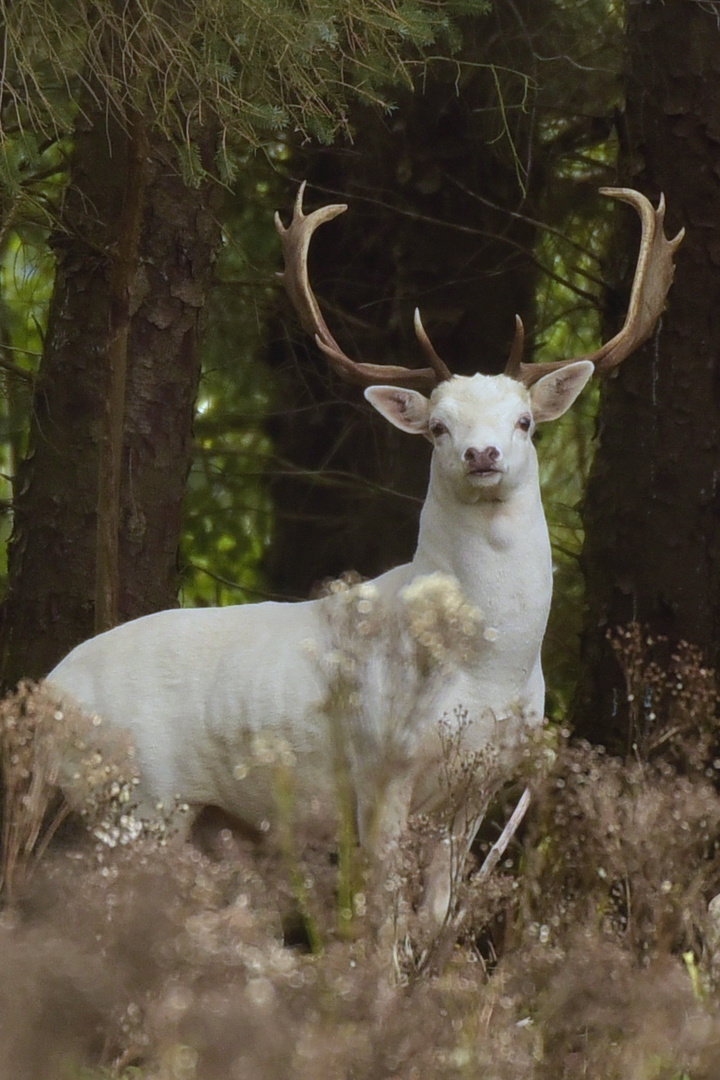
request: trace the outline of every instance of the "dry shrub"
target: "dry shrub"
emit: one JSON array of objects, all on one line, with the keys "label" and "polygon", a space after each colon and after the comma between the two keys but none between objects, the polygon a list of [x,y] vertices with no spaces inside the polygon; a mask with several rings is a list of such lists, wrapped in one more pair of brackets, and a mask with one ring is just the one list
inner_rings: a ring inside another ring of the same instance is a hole
[{"label": "dry shrub", "polygon": [[[475,720],[488,727],[488,717],[472,717],[461,708],[451,716],[440,716],[440,702],[448,683],[464,668],[469,669],[487,641],[496,639],[497,631],[486,625],[481,612],[467,602],[454,576],[437,572],[417,577],[393,598],[384,597],[375,582],[357,582],[352,575],[326,584],[323,591],[334,602],[326,604],[326,649],[307,642],[327,689],[323,709],[333,754],[339,810],[341,907],[352,913],[360,890],[374,924],[387,941],[388,908],[392,911],[397,936],[398,964],[403,975],[410,975],[445,956],[467,920],[469,848],[491,800],[508,773],[509,750],[523,725],[522,715],[501,725],[509,744],[473,749]],[[449,917],[440,934],[414,917],[441,846],[449,850]],[[397,799],[397,779],[411,776],[420,788],[426,777],[425,803],[434,807],[432,815],[411,820],[407,836],[399,838],[394,829],[406,805]],[[377,853],[368,867],[357,867],[355,816],[366,850]],[[439,716],[438,725],[428,728],[427,717]]]},{"label": "dry shrub", "polygon": [[[283,850],[260,850],[222,830],[206,855],[188,845],[176,850],[147,835],[110,848],[97,833],[92,844],[47,851],[0,923],[0,1075],[19,1080],[94,1080],[110,1075],[156,1080],[315,1079],[319,1075],[358,1080],[581,1080],[717,1080],[720,1055],[720,904],[708,904],[720,891],[720,807],[713,754],[714,684],[694,653],[678,651],[664,674],[657,657],[639,659],[637,636],[626,639],[635,687],[652,676],[654,721],[627,762],[546,733],[527,749],[523,778],[534,794],[524,826],[485,875],[482,868],[515,807],[520,787],[506,793],[507,806],[485,820],[482,844],[454,883],[454,911],[437,944],[413,923],[413,902],[421,891],[424,850],[448,825],[448,820],[416,820],[402,842],[402,860],[373,900],[356,891],[351,933],[338,932],[342,899],[334,853],[295,836],[291,866]],[[451,741],[447,749],[447,815],[468,798],[483,803],[496,776]],[[377,945],[372,907],[393,903],[400,892],[409,912],[401,982],[388,953]],[[302,901],[323,949],[290,948],[289,916],[299,903],[297,873],[302,872]]]},{"label": "dry shrub", "polygon": [[69,805],[58,795],[57,782],[61,763],[55,751],[56,703],[39,701],[34,686],[28,683],[21,683],[16,693],[0,702],[0,760],[3,782],[2,840],[2,859],[0,863],[0,890],[12,899],[17,888],[27,876],[34,861],[39,859],[53,836],[69,812]]},{"label": "dry shrub", "polygon": [[618,935],[641,956],[658,948],[679,949],[692,946],[693,925],[703,916],[708,900],[720,887],[720,869],[715,859],[720,828],[720,800],[715,789],[706,781],[693,781],[666,768],[656,768],[641,762],[624,763],[587,745],[564,747],[546,781],[537,792],[528,844],[527,879],[533,888],[526,891],[524,916],[544,927],[549,940],[565,927],[594,922],[613,935]]},{"label": "dry shrub", "polygon": [[704,664],[701,650],[682,639],[673,647],[666,636],[649,634],[639,623],[634,622],[609,634],[609,638],[624,676],[628,717],[628,749],[643,760],[657,759],[674,764],[683,771],[707,775],[713,780],[720,768],[720,762],[712,750],[718,746],[717,730],[718,690],[715,671]]},{"label": "dry shrub", "polygon": [[109,845],[133,839],[145,830],[127,811],[138,776],[133,743],[126,732],[106,726],[99,716],[84,713],[78,708],[60,704],[43,683],[22,682],[14,693],[0,702],[0,766],[2,777],[2,848],[0,862],[0,891],[11,903],[22,889],[55,834],[73,811]]},{"label": "dry shrub", "polygon": [[[720,1057],[720,1010],[717,1005],[720,929],[711,899],[720,892],[720,797],[717,790],[718,762],[714,755],[717,697],[713,672],[703,666],[699,652],[682,643],[675,650],[632,627],[615,635],[615,646],[625,674],[633,727],[628,760],[610,757],[600,748],[561,741],[548,773],[534,781],[534,805],[528,820],[516,890],[494,944],[501,957],[491,981],[519,1019],[525,1013],[538,1034],[536,1077],[557,1080],[591,1076],[596,1080],[707,1080],[717,1076]],[[668,657],[665,667],[657,646]]]},{"label": "dry shrub", "polygon": [[87,715],[78,709],[60,704],[43,683],[22,682],[15,693],[0,702],[0,767],[3,779],[2,846],[0,865],[0,890],[11,900],[22,887],[58,829],[73,810],[99,829],[104,829],[108,839],[120,840],[124,826],[133,830],[125,812],[137,775],[133,747],[125,732],[105,726],[99,717]]},{"label": "dry shrub", "polygon": [[613,1080],[704,1080],[716,1077],[720,1048],[720,1017],[716,1005],[699,1001],[687,972],[671,956],[663,955],[639,967],[628,949],[585,926],[570,937],[564,952],[545,985],[536,991],[534,1019],[542,1038],[542,1065],[537,1076],[551,1080],[573,1080],[585,1076]]},{"label": "dry shrub", "polygon": [[[507,777],[507,762],[492,746],[468,752],[464,747],[464,737],[471,724],[465,711],[458,711],[452,719],[442,718],[438,732],[442,753],[439,782],[443,798],[434,814],[412,815],[400,843],[390,892],[404,933],[397,952],[398,975],[408,979],[442,970],[458,941],[472,928],[473,936],[481,933],[504,909],[515,886],[514,879],[497,871],[497,865],[521,824],[529,803],[529,789],[522,794],[515,784],[504,793],[516,800],[515,811],[492,804]],[[427,874],[439,845],[449,848],[449,899],[447,915],[441,927],[429,924],[422,906]],[[537,772],[543,736],[529,737],[524,764],[527,775]],[[481,830],[481,836],[493,830],[492,841],[473,843]],[[500,837],[493,829],[499,822]],[[488,820],[488,808],[496,810]]]},{"label": "dry shrub", "polygon": [[490,982],[502,988],[518,1021],[530,1020],[538,1038],[536,1077],[540,1080],[573,1080],[584,1075],[599,1080],[688,1080],[717,1076],[720,1023],[707,905],[720,886],[717,844],[720,833],[720,798],[707,781],[693,781],[670,770],[638,762],[624,763],[586,745],[562,747],[548,776],[535,785],[535,800],[524,839],[523,864],[495,946],[501,957]]},{"label": "dry shrub", "polygon": [[0,1074],[19,1080],[54,1080],[58,1075],[76,1076],[80,1067],[141,1066],[141,1076],[158,1080],[297,1077],[315,1080],[318,1074],[337,1076],[456,1076],[453,1055],[465,1017],[474,1011],[481,970],[473,964],[455,991],[451,976],[442,984],[421,983],[411,990],[394,986],[386,962],[363,941],[331,943],[321,958],[285,947],[280,936],[283,895],[276,894],[253,858],[232,866],[215,863],[191,849],[146,848],[143,840],[128,848],[79,856],[60,853],[46,858],[14,914],[0,926],[0,965],[11,974],[0,991]]}]

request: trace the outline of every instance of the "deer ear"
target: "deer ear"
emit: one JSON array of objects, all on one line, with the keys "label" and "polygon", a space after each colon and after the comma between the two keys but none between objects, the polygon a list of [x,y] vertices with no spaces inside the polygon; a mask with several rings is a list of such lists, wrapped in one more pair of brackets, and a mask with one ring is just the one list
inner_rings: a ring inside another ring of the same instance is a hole
[{"label": "deer ear", "polygon": [[390,386],[371,386],[364,390],[365,397],[381,415],[400,430],[413,434],[427,435],[430,406],[429,400],[417,391]]},{"label": "deer ear", "polygon": [[531,402],[534,419],[538,422],[553,420],[564,414],[573,403],[592,375],[594,370],[592,362],[585,360],[575,362],[544,375],[530,389]]}]

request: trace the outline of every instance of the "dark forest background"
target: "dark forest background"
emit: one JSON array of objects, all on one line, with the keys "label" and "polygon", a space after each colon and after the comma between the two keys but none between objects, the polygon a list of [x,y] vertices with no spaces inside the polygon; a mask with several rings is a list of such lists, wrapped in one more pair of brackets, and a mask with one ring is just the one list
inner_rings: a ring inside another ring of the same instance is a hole
[{"label": "dark forest background", "polygon": [[720,29],[714,5],[676,0],[662,5],[604,0],[458,0],[454,3],[271,5],[261,16],[229,0],[179,6],[29,1],[3,8],[1,289],[0,294],[0,567],[3,685],[43,674],[77,642],[118,622],[175,604],[240,603],[264,597],[306,597],[324,579],[352,568],[369,577],[412,555],[429,454],[370,415],[358,392],[341,384],[300,330],[274,277],[281,261],[272,212],[290,207],[299,180],[308,179],[307,205],[346,200],[351,210],[319,234],[312,254],[314,282],[336,334],[353,355],[379,362],[413,363],[412,311],[417,303],[440,354],[460,374],[501,369],[519,312],[529,330],[529,352],[538,359],[585,353],[616,328],[623,314],[638,239],[632,213],[597,194],[601,184],[634,185],[654,200],[666,193],[669,233],[688,228],[668,309],[655,336],[607,385],[586,394],[568,418],[540,436],[543,481],[556,558],[556,604],[546,648],[551,712],[573,715],[579,731],[618,748],[628,744],[623,678],[605,635],[635,619],[657,634],[693,643],[714,667],[718,659],[717,337],[720,99]]}]

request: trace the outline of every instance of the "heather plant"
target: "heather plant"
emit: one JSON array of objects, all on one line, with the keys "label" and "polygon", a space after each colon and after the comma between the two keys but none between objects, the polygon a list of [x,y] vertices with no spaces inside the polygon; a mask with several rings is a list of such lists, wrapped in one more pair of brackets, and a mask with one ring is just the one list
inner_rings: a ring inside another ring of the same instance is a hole
[{"label": "heather plant", "polygon": [[0,883],[6,897],[12,898],[19,882],[27,876],[32,861],[39,859],[69,811],[69,805],[57,795],[57,780],[60,764],[54,753],[54,734],[56,707],[37,710],[32,687],[22,683],[14,695],[0,704],[0,762],[3,778],[2,857]]},{"label": "heather plant", "polygon": [[[405,776],[418,747],[417,726],[432,714],[444,679],[462,664],[470,661],[482,638],[482,613],[466,602],[456,580],[447,574],[435,573],[420,577],[402,590],[398,601],[383,599],[374,583],[342,579],[327,584],[326,592],[336,600],[326,608],[330,649],[319,654],[316,643],[308,641],[307,648],[316,651],[327,692],[323,707],[333,753],[338,810],[340,909],[348,926],[358,909],[366,911],[366,890],[377,900],[384,914],[372,913],[384,923],[388,906],[393,910],[396,933],[403,934],[410,905],[408,887],[414,875],[408,873],[407,852],[396,835],[389,850],[381,827],[396,778]],[[437,813],[423,820],[421,829],[414,829],[413,853],[427,864],[431,848],[443,843],[458,849],[451,852],[450,886],[452,906],[472,839],[488,800],[489,776],[495,763],[495,753],[467,754],[461,744],[470,722],[467,715],[441,718],[438,711],[437,745],[442,793]],[[372,866],[358,866],[356,813],[365,814],[361,826],[367,849],[377,851]],[[461,830],[457,830],[457,819],[464,804],[473,805]]]},{"label": "heather plant", "polygon": [[720,798],[711,783],[678,774],[672,767],[657,767],[641,761],[623,762],[585,744],[563,748],[550,774],[537,791],[528,842],[525,880],[533,885],[523,893],[519,910],[524,932],[529,925],[543,942],[551,945],[563,941],[569,930],[585,924],[599,928],[609,939],[619,939],[639,960],[667,949],[679,953],[694,946],[694,937],[704,918],[708,901],[720,887],[720,869],[716,859],[720,828]]},{"label": "heather plant", "polygon": [[137,835],[142,826],[127,811],[137,774],[131,743],[123,732],[106,728],[98,716],[87,716],[78,709],[60,706],[44,685],[22,682],[16,692],[0,703],[0,765],[3,777],[2,856],[0,863],[0,888],[11,901],[42,856],[52,838],[72,811],[78,813],[106,845],[125,842]]},{"label": "heather plant", "polygon": [[[674,649],[675,661],[664,672],[654,644],[632,635],[626,641],[637,689],[649,668],[656,680],[656,731],[671,731],[671,738],[638,740],[626,761],[552,730],[537,733],[518,756],[518,785],[502,791],[499,810],[485,806],[499,774],[494,759],[479,761],[464,745],[469,719],[460,714],[445,719],[437,729],[447,796],[438,814],[413,818],[384,880],[357,877],[343,899],[334,838],[325,845],[297,830],[259,848],[222,828],[214,848],[167,844],[146,832],[114,847],[90,831],[90,842],[47,845],[0,918],[0,966],[13,977],[0,980],[0,1074],[18,1080],[90,1079],[205,1080],[338,1077],[455,1080],[478,1076],[509,1080],[715,1080],[720,1052],[719,976],[720,808],[712,756],[713,698],[704,688],[715,685],[693,651]],[[425,859],[467,797],[483,819],[473,851],[453,864],[453,914],[433,935],[417,921]],[[259,768],[291,787],[292,763],[282,745],[251,746],[240,768]],[[377,915],[397,903],[404,907],[404,935],[394,942],[396,973],[374,928]],[[303,901],[324,948],[292,936],[287,913],[298,906],[300,872]],[[331,662],[330,690],[356,691],[365,653],[356,645],[355,667]],[[12,706],[36,732],[43,688],[26,688]],[[377,613],[357,606],[369,597],[351,588],[342,608],[351,622]],[[351,905],[351,932],[344,932],[339,909]]]},{"label": "heather plant", "polygon": [[665,636],[650,634],[636,621],[608,635],[624,676],[625,686],[625,705],[628,717],[628,748],[644,759],[672,761],[684,770],[713,778],[717,773],[720,763],[713,751],[717,748],[716,721],[718,691],[715,671],[705,664],[700,649],[682,640],[673,646]]},{"label": "heather plant", "polygon": [[[328,587],[338,601],[326,608],[329,649],[318,652],[317,643],[307,642],[306,647],[315,652],[328,693],[323,707],[331,737],[340,778],[347,769],[376,793],[370,803],[379,810],[382,806],[384,793],[396,775],[406,767],[413,748],[413,735],[420,718],[431,715],[444,678],[471,657],[481,638],[481,613],[465,601],[457,581],[449,575],[436,573],[422,576],[401,591],[399,602],[383,599],[373,581],[349,587],[342,579]],[[366,822],[366,833],[372,835],[374,822]],[[367,762],[373,774],[366,774]]]}]

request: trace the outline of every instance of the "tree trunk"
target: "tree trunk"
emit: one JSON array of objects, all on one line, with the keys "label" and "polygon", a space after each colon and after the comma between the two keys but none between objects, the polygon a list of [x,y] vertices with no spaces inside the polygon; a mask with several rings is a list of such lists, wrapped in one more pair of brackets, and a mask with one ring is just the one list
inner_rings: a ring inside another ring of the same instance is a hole
[{"label": "tree trunk", "polygon": [[[193,415],[201,369],[200,344],[203,310],[221,237],[218,213],[221,189],[208,185],[198,189],[187,187],[180,174],[174,150],[166,142],[155,144],[145,201],[143,229],[140,242],[140,267],[129,334],[129,364],[125,416],[119,569],[119,622],[176,605],[178,587],[178,549],[187,479],[193,452]],[[208,155],[213,141],[211,133],[206,139]]]},{"label": "tree trunk", "polygon": [[97,539],[94,622],[96,633],[112,628],[118,622],[120,582],[119,566],[122,471],[126,395],[129,361],[128,349],[142,228],[149,149],[144,121],[135,115],[128,131],[126,174],[114,253],[109,270],[108,323],[106,388],[100,444],[97,509]]},{"label": "tree trunk", "polygon": [[627,4],[627,141],[622,164],[623,180],[657,200],[662,190],[667,198],[669,235],[684,223],[688,232],[677,258],[677,270],[666,313],[654,338],[623,365],[617,378],[606,385],[600,416],[600,441],[585,506],[586,547],[584,556],[588,612],[577,717],[578,732],[619,751],[627,750],[638,733],[630,731],[621,671],[606,637],[608,631],[636,620],[674,642],[683,639],[702,648],[708,663],[717,665],[720,640],[720,521],[718,491],[720,437],[719,386],[720,322],[716,315],[720,298],[720,193],[716,166],[720,129],[720,28],[716,16],[700,5],[671,0],[659,5],[632,0]]},{"label": "tree trunk", "polygon": [[79,120],[71,182],[60,226],[51,239],[57,255],[57,273],[43,360],[37,381],[29,452],[16,477],[13,534],[9,555],[9,587],[3,614],[2,683],[11,687],[21,676],[40,677],[77,643],[109,625],[175,604],[180,510],[190,460],[193,406],[199,377],[198,323],[220,235],[207,192],[188,189],[181,181],[174,152],[161,136],[122,130],[103,115],[95,124]]}]

